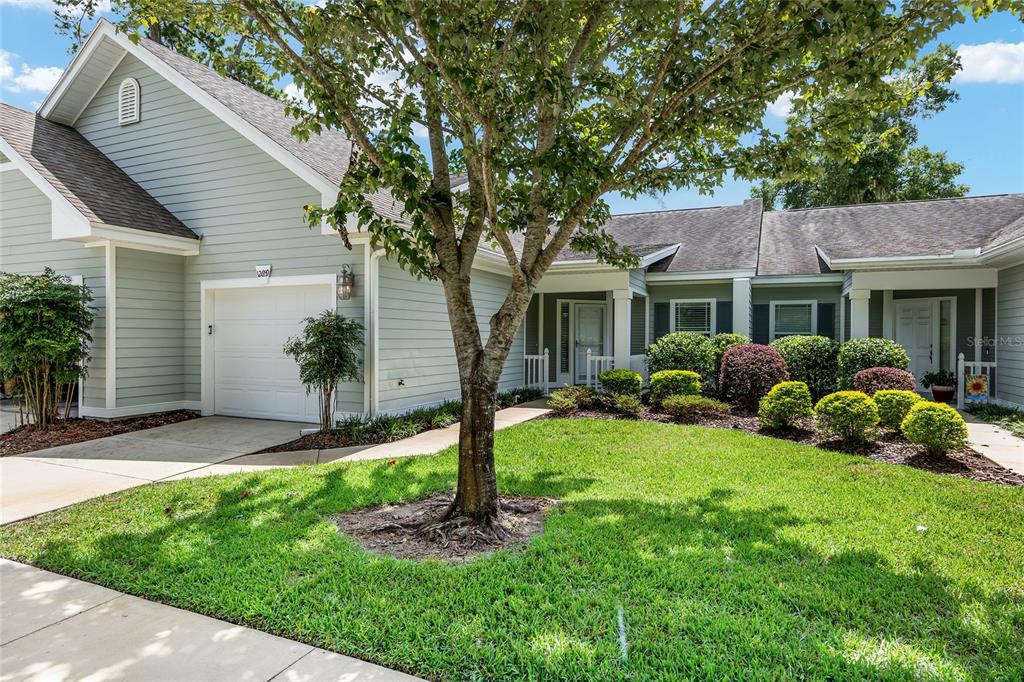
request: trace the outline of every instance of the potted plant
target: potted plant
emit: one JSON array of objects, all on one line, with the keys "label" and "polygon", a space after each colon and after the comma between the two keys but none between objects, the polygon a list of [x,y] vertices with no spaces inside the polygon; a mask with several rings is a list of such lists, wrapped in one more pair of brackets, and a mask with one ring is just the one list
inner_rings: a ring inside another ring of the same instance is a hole
[{"label": "potted plant", "polygon": [[949,403],[955,395],[956,391],[956,378],[954,373],[948,369],[925,373],[922,380],[922,385],[926,388],[931,388],[934,402]]}]

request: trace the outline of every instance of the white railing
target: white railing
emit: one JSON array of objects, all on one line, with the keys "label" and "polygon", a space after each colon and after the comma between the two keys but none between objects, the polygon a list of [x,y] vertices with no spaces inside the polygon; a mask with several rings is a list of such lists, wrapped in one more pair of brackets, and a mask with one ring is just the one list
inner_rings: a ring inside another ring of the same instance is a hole
[{"label": "white railing", "polygon": [[586,358],[586,387],[597,388],[598,376],[603,371],[614,368],[614,356],[602,355],[593,355],[591,350],[588,348]]},{"label": "white railing", "polygon": [[528,387],[535,387],[541,389],[546,396],[549,392],[549,353],[546,347],[541,355],[524,355],[525,365],[525,385]]},{"label": "white railing", "polygon": [[992,380],[995,374],[996,363],[970,360],[965,360],[964,353],[959,353],[957,361],[957,386],[956,399],[957,409],[963,409],[965,404],[966,384],[965,377],[968,375],[982,375],[987,378],[989,394],[991,400],[993,384]]}]

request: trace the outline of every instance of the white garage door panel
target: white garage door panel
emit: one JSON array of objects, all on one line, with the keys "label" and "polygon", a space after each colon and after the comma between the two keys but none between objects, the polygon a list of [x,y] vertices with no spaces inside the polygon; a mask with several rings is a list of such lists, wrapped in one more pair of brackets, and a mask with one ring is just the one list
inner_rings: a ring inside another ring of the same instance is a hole
[{"label": "white garage door panel", "polygon": [[303,319],[318,314],[332,305],[332,290],[326,285],[266,287],[217,290],[213,296],[215,413],[224,415],[313,422],[318,421],[318,402],[316,394],[307,395],[299,379],[297,364],[281,350],[287,339],[300,333]]}]

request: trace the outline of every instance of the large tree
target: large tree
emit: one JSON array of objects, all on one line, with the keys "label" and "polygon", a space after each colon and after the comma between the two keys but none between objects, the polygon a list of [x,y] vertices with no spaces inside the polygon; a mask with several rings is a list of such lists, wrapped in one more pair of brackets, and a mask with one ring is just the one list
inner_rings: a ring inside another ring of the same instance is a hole
[{"label": "large tree", "polygon": [[[808,154],[848,156],[852,132],[880,111],[898,107],[908,96],[901,83],[884,77],[902,68],[943,29],[968,17],[972,8],[950,0],[907,0],[895,6],[875,0],[748,1],[662,0],[326,0],[310,6],[294,0],[127,0],[126,26],[138,26],[152,17],[229,36],[251,27],[257,52],[279,73],[291,75],[312,106],[294,109],[297,136],[328,127],[345,131],[358,151],[332,208],[308,210],[314,224],[325,217],[346,239],[345,218],[354,215],[373,241],[413,275],[439,280],[444,290],[460,376],[463,401],[457,490],[445,522],[503,534],[493,451],[495,397],[499,376],[533,293],[557,255],[568,246],[616,266],[636,265],[636,258],[601,229],[609,214],[603,197],[613,190],[630,197],[684,187],[711,192],[728,172],[745,178],[766,177],[768,169],[803,167]],[[504,253],[510,275],[509,289],[484,338],[478,324],[471,286],[475,258],[484,244]],[[801,106],[821,105],[813,120],[794,122],[782,136],[761,127],[766,105],[786,91],[797,94]],[[405,208],[405,220],[394,221],[375,214],[367,197],[386,187]],[[452,176],[468,172],[468,190],[452,192]],[[1006,0],[974,7],[976,16],[1011,3]],[[413,135],[420,125],[426,132],[429,150],[423,151]]]},{"label": "large tree", "polygon": [[[793,177],[771,176],[753,188],[752,196],[762,198],[767,209],[779,208],[790,209],[884,201],[900,201],[964,196],[970,188],[956,181],[963,170],[963,164],[949,160],[944,152],[931,150],[926,146],[914,146],[918,139],[917,119],[929,117],[943,110],[958,94],[947,86],[960,67],[958,54],[948,45],[940,45],[935,51],[919,59],[910,67],[892,76],[902,81],[901,88],[908,93],[908,100],[897,108],[881,111],[853,136],[852,155],[846,158],[836,158],[825,155],[810,157],[808,167],[793,172]],[[818,106],[801,108],[800,116],[806,125],[815,115]]]}]

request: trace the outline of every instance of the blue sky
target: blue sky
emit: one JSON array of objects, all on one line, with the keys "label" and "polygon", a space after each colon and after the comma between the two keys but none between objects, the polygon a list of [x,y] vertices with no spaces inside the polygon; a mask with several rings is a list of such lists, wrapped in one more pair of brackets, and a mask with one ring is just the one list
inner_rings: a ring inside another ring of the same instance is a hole
[{"label": "blue sky", "polygon": [[[961,98],[937,116],[920,122],[920,142],[935,150],[946,150],[950,158],[966,165],[960,180],[970,186],[970,195],[1024,192],[1024,24],[1010,14],[1000,14],[979,22],[968,22],[950,29],[940,39],[959,49],[965,66],[953,84]],[[34,110],[70,59],[67,39],[54,31],[49,0],[0,0],[0,100],[25,108]],[[632,200],[612,196],[610,202],[614,213],[737,203],[749,196],[749,183],[728,180],[712,197],[686,191]],[[776,114],[768,113],[781,125],[781,107],[772,107]]]}]

